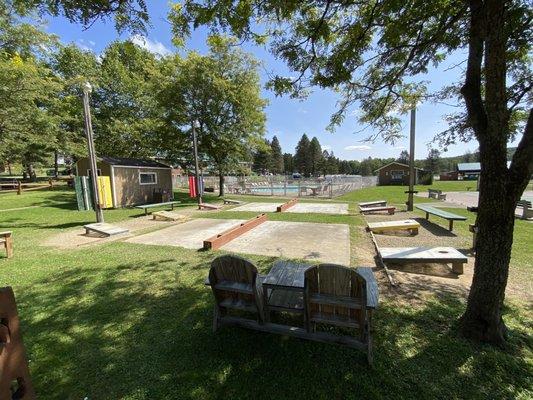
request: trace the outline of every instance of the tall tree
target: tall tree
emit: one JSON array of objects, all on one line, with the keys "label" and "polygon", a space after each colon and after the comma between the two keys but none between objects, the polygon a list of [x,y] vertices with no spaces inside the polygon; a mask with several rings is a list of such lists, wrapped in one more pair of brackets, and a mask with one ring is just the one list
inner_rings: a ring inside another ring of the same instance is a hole
[{"label": "tall tree", "polygon": [[404,164],[409,164],[409,152],[406,150],[402,150],[397,160],[397,162]]},{"label": "tall tree", "polygon": [[284,161],[281,147],[277,136],[274,136],[270,144],[271,149],[270,158],[270,171],[274,174],[282,174],[284,171]]},{"label": "tall tree", "polygon": [[[412,1],[407,8],[404,2],[381,0],[370,2],[305,1],[290,2],[251,0],[243,8],[242,1],[191,1],[183,7],[176,6],[171,16],[176,34],[182,37],[190,34],[190,26],[210,25],[215,28],[225,29],[242,38],[264,40],[265,28],[272,41],[272,51],[296,71],[295,79],[284,77],[274,78],[270,85],[279,93],[290,92],[297,96],[307,83],[336,89],[343,94],[339,110],[332,116],[332,126],[339,125],[353,104],[360,103],[361,122],[370,123],[388,142],[398,137],[400,122],[393,112],[406,112],[424,98],[427,88],[417,77],[444,60],[456,50],[468,52],[462,81],[446,92],[460,94],[466,109],[444,136],[449,143],[474,137],[479,143],[480,162],[482,166],[477,219],[478,235],[473,279],[466,310],[461,320],[460,329],[464,336],[501,345],[505,342],[506,330],[502,315],[513,237],[515,207],[533,172],[533,112],[529,102],[533,79],[529,55],[533,41],[531,26],[533,10],[527,0]],[[521,136],[509,169],[506,164],[508,140],[517,135]],[[265,21],[266,26],[251,21]]]},{"label": "tall tree", "polygon": [[253,155],[253,170],[257,173],[261,174],[265,174],[269,172],[272,164],[272,151],[271,144],[266,138],[264,141],[264,146],[257,148]]},{"label": "tall tree", "polygon": [[308,136],[305,134],[303,134],[296,147],[296,151],[294,157],[294,165],[298,172],[308,177],[311,173],[311,163],[312,165],[310,150],[310,142]]},{"label": "tall tree", "polygon": [[294,164],[293,155],[289,153],[285,153],[283,154],[284,172],[287,174],[292,174],[294,171]]},{"label": "tall tree", "polygon": [[320,174],[320,166],[323,158],[321,145],[316,137],[313,137],[310,143],[309,150],[310,163],[311,165],[310,173],[313,177]]},{"label": "tall tree", "polygon": [[[199,121],[200,127],[198,131],[199,147],[201,153],[207,156],[219,175],[220,187],[220,195],[224,196],[224,175],[247,157],[250,151],[263,145],[263,138],[265,126],[265,118],[264,109],[267,103],[261,96],[257,60],[237,47],[234,41],[224,37],[212,36],[208,41],[210,52],[204,56],[191,51],[184,60],[175,59],[174,68],[166,79],[167,84],[162,96],[161,103],[169,120],[169,125],[175,127],[179,137],[190,137],[190,126],[193,121]],[[167,141],[171,147],[173,141]]]},{"label": "tall tree", "polygon": [[436,149],[430,149],[424,166],[426,170],[430,171],[434,174],[440,172],[440,162],[439,164],[440,158],[440,151]]}]

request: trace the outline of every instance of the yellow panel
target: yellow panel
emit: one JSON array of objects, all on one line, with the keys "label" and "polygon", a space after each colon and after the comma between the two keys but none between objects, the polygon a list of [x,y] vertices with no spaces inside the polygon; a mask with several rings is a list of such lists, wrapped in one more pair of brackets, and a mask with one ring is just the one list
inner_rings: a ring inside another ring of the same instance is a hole
[{"label": "yellow panel", "polygon": [[100,204],[101,208],[112,208],[113,206],[112,193],[111,189],[110,176],[98,176],[98,189]]}]

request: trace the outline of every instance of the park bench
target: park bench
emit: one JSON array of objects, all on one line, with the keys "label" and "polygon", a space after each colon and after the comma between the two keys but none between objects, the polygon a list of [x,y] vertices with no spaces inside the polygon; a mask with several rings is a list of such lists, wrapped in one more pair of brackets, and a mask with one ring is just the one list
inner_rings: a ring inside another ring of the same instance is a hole
[{"label": "park bench", "polygon": [[229,199],[224,199],[224,204],[237,205],[243,204],[242,203],[242,202],[237,200]]},{"label": "park bench", "polygon": [[12,232],[10,231],[3,231],[5,232],[0,232],[0,244],[3,244],[5,248],[7,258],[9,258],[13,257],[13,241]]},{"label": "park bench", "polygon": [[359,210],[360,208],[360,213],[364,214],[367,213],[372,213],[376,212],[387,211],[389,215],[394,215],[396,208],[393,206],[381,206],[365,207],[361,207],[360,205]]},{"label": "park bench", "polygon": [[155,203],[135,206],[135,208],[142,209],[145,211],[145,215],[148,215],[148,210],[152,208],[168,206],[171,206],[171,210],[173,210],[175,204],[179,204],[182,202],[178,201],[171,201],[167,202]]},{"label": "park bench", "polygon": [[381,206],[385,206],[387,205],[387,201],[385,200],[378,200],[374,201],[362,202],[358,203],[359,208],[360,207],[366,208],[368,207]]},{"label": "park bench", "polygon": [[436,247],[432,248],[426,247],[392,247],[390,248],[380,248],[379,250],[381,259],[385,263],[389,262],[399,264],[424,263],[452,263],[452,272],[459,274],[463,274],[464,270],[463,264],[468,262],[467,257],[454,248],[448,247]]},{"label": "park bench", "polygon": [[446,194],[442,193],[442,190],[430,189],[432,188],[428,189],[428,197],[440,200],[446,200]]},{"label": "park bench", "polygon": [[420,224],[414,220],[410,219],[406,219],[408,220],[391,221],[375,222],[371,223],[367,223],[368,230],[369,230],[375,233],[382,233],[390,231],[397,231],[406,230],[410,233],[414,235],[418,234]]},{"label": "park bench", "polygon": [[440,217],[449,221],[449,231],[453,231],[453,222],[457,220],[458,221],[464,221],[468,218],[459,215],[448,212],[429,205],[416,205],[416,208],[426,213],[426,220],[429,220],[429,215],[431,214]]},{"label": "park bench", "polygon": [[528,200],[522,199],[517,202],[517,206],[522,208],[523,209],[521,219],[528,219],[533,217],[533,213],[532,202]]}]

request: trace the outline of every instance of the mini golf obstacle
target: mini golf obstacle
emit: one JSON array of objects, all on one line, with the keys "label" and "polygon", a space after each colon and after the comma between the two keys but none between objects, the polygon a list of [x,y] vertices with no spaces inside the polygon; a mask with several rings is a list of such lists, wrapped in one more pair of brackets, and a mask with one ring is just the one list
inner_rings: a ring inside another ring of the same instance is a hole
[{"label": "mini golf obstacle", "polygon": [[411,219],[406,219],[408,220],[390,221],[367,223],[367,226],[369,230],[375,233],[383,233],[393,231],[402,231],[404,230],[409,232],[412,234],[418,234],[418,229],[420,228],[420,224],[416,221]]},{"label": "mini golf obstacle", "polygon": [[285,211],[296,204],[297,204],[298,200],[297,198],[294,198],[285,203],[282,204],[277,207],[276,212],[281,212]]},{"label": "mini golf obstacle", "polygon": [[107,237],[125,233],[127,233],[128,229],[123,228],[115,226],[110,224],[104,223],[92,223],[94,224],[83,225],[86,231],[86,235],[95,234],[100,236]]},{"label": "mini golf obstacle", "polygon": [[205,240],[203,247],[206,250],[214,250],[218,249],[222,246],[247,232],[261,224],[267,221],[267,214],[261,214],[252,219],[235,226],[210,238]]}]

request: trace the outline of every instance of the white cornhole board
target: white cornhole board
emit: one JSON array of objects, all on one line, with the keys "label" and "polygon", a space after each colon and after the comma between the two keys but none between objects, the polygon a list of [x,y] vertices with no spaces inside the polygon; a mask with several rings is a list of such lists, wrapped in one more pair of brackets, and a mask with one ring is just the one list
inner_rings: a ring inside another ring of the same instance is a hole
[{"label": "white cornhole board", "polygon": [[405,230],[414,231],[418,232],[420,225],[417,221],[410,219],[404,220],[390,221],[376,222],[368,223],[367,225],[370,230],[375,233],[379,233],[388,231],[392,231]]},{"label": "white cornhole board", "polygon": [[468,262],[468,258],[460,252],[454,248],[450,247],[391,247],[387,248],[380,248],[379,250],[381,258],[384,262],[403,263],[452,263],[452,271],[458,274],[463,274],[463,264]]},{"label": "white cornhole board", "polygon": [[106,223],[92,223],[94,224],[83,225],[86,231],[86,235],[93,233],[99,234],[99,235],[108,237],[129,232],[129,230],[124,228],[119,227]]}]

